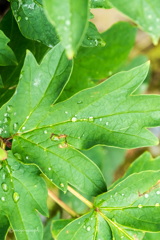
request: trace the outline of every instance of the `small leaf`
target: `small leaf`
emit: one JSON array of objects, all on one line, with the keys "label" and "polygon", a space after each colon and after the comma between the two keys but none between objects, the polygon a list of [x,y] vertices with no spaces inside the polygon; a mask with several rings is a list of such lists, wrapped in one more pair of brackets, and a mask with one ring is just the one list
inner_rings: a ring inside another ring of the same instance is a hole
[{"label": "small leaf", "polygon": [[[47,195],[47,191],[46,186],[42,178],[39,176],[40,172],[36,166],[30,165],[25,165],[17,161],[17,160],[13,155],[11,151],[9,151],[7,161],[3,162],[3,165],[0,171],[1,182],[0,195],[0,218],[4,216],[9,220],[10,224],[15,235],[17,239],[23,239],[32,240],[33,238],[36,240],[41,240],[43,236],[43,229],[41,221],[35,209],[39,211],[41,214],[46,215],[48,214],[48,210],[46,205]],[[0,222],[1,227],[4,222]]]},{"label": "small leaf", "polygon": [[4,149],[0,148],[0,161],[7,159],[7,153]]},{"label": "small leaf", "polygon": [[25,1],[17,0],[11,0],[11,6],[14,16],[23,35],[27,38],[34,40],[39,41],[48,46],[52,47],[57,44],[59,40],[56,33],[54,28],[47,19],[44,13],[42,2],[42,0],[35,1],[33,0],[23,0]]},{"label": "small leaf", "polygon": [[9,46],[6,44],[10,41],[0,29],[0,66],[2,66],[15,65],[17,62],[16,58],[13,52]]},{"label": "small leaf", "polygon": [[89,22],[89,26],[87,30],[87,32],[83,40],[82,45],[84,47],[94,47],[99,46],[104,47],[106,43],[105,42],[101,36],[101,35],[98,31],[96,27],[93,23]]},{"label": "small leaf", "polygon": [[51,23],[54,25],[65,49],[68,57],[70,60],[76,53],[78,48],[83,40],[85,32],[86,32],[88,23],[89,11],[89,0],[67,0],[63,1],[63,5],[59,0],[44,0],[43,2],[46,13],[46,15]]},{"label": "small leaf", "polygon": [[128,1],[124,0],[118,1],[120,0],[108,0],[108,1],[111,6],[116,8],[123,13],[129,17],[136,23],[146,32],[151,36],[154,43],[155,44],[157,44],[160,37],[160,9],[159,0],[143,0],[142,2],[138,0]]},{"label": "small leaf", "polygon": [[111,8],[111,5],[110,5],[108,0],[91,0],[91,8],[104,8],[108,9]]},{"label": "small leaf", "polygon": [[58,220],[53,220],[52,225],[52,234],[54,238],[56,238],[60,231],[68,224],[74,220],[72,219],[62,219]]}]

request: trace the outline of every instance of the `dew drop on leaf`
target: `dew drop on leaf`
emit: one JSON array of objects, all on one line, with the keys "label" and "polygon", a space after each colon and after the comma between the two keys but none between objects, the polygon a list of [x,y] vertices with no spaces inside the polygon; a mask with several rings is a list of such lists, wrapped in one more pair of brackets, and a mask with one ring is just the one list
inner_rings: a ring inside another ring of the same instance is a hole
[{"label": "dew drop on leaf", "polygon": [[81,100],[76,103],[78,104],[82,104],[83,102]]},{"label": "dew drop on leaf", "polygon": [[159,195],[160,193],[160,191],[157,191],[156,194]]},{"label": "dew drop on leaf", "polygon": [[6,111],[9,113],[13,112],[13,106],[12,105],[8,105],[6,108]]},{"label": "dew drop on leaf", "polygon": [[64,187],[64,184],[62,183],[59,185],[62,187]]},{"label": "dew drop on leaf", "polygon": [[149,194],[145,194],[144,197],[147,198],[149,197]]},{"label": "dew drop on leaf", "polygon": [[74,116],[71,120],[72,122],[76,122],[77,120],[76,116],[75,118]]},{"label": "dew drop on leaf", "polygon": [[138,208],[142,208],[143,207],[141,203],[140,205],[139,203]]},{"label": "dew drop on leaf", "polygon": [[16,130],[17,130],[18,126],[18,123],[14,123],[13,125],[13,129]]},{"label": "dew drop on leaf", "polygon": [[91,122],[95,121],[94,120],[94,118],[92,116],[87,119]]},{"label": "dew drop on leaf", "polygon": [[49,171],[51,171],[51,168],[48,168]]},{"label": "dew drop on leaf", "polygon": [[8,191],[8,187],[6,183],[2,183],[1,186],[3,190],[3,191],[7,192]]},{"label": "dew drop on leaf", "polygon": [[156,202],[155,207],[159,207],[160,205],[158,202],[157,204]]},{"label": "dew drop on leaf", "polygon": [[5,197],[1,197],[1,201],[5,202]]},{"label": "dew drop on leaf", "polygon": [[92,230],[91,229],[91,227],[89,226],[85,229],[88,231]]},{"label": "dew drop on leaf", "polygon": [[13,195],[13,199],[15,203],[19,201],[20,197],[18,193],[16,192],[14,192]]},{"label": "dew drop on leaf", "polygon": [[47,134],[47,130],[44,130],[44,134]]}]

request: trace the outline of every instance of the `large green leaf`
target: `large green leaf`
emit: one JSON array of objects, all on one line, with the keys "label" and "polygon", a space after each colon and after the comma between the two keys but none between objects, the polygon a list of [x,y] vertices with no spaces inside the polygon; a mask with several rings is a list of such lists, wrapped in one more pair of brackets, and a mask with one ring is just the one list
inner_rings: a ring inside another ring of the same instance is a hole
[{"label": "large green leaf", "polygon": [[[39,211],[42,215],[47,215],[48,211],[46,203],[47,197],[47,191],[46,186],[42,178],[39,176],[40,172],[36,166],[26,165],[19,162],[13,155],[11,151],[8,154],[8,160],[1,163],[0,176],[1,174],[0,203],[0,218],[4,220],[4,215],[9,222],[17,239],[28,240],[35,239],[40,240],[43,236],[43,227],[40,219],[35,209]],[[8,228],[8,222],[6,220],[0,222],[0,230],[3,226],[3,231]],[[4,227],[4,223],[6,224]]]},{"label": "large green leaf", "polygon": [[4,33],[0,30],[0,66],[16,65],[15,64],[17,63],[16,58],[13,52],[9,46],[7,45],[10,40],[6,37]]},{"label": "large green leaf", "polygon": [[[158,144],[158,140],[151,132],[146,129],[146,127],[154,127],[160,125],[159,115],[160,113],[159,100],[160,102],[160,96],[156,95],[132,95],[133,93],[143,81],[147,74],[149,65],[147,63],[129,71],[116,74],[106,81],[93,88],[82,91],[64,102],[57,104],[50,108],[48,113],[45,118],[41,120],[37,119],[37,126],[40,128],[45,128],[49,125],[48,130],[53,132],[58,135],[65,134],[67,135],[67,140],[68,144],[80,149],[89,148],[97,144],[102,144],[125,148],[133,148]],[[34,127],[33,122],[29,121],[25,124],[26,130]],[[40,134],[39,130],[34,133],[36,134]]]},{"label": "large green leaf", "polygon": [[58,0],[44,0],[43,2],[46,13],[46,15],[51,23],[54,25],[60,38],[65,49],[66,49],[66,53],[69,58],[72,58],[75,54],[76,53],[78,48],[82,42],[84,37],[84,35],[87,29],[89,14],[89,0],[66,0],[62,2]]},{"label": "large green leaf", "polygon": [[95,205],[110,224],[111,227],[118,228],[117,223],[130,228],[146,231],[158,232],[160,228],[160,201],[159,203],[160,197],[159,198],[160,190],[160,183],[159,181],[160,171],[155,171],[146,171],[134,174],[131,175],[124,180],[118,184],[113,189],[108,192],[98,196],[95,202]]},{"label": "large green leaf", "polygon": [[120,0],[122,1],[116,0],[108,0],[111,6],[116,8],[123,13],[129,17],[136,23],[145,31],[152,37],[154,43],[157,44],[160,37],[160,4],[159,0],[141,0],[143,1],[135,0],[130,1],[126,0]]},{"label": "large green leaf", "polygon": [[[102,239],[114,239],[118,240],[122,239],[127,240],[133,240],[137,239],[142,240],[144,236],[145,230],[149,231],[158,232],[160,228],[160,205],[159,201],[160,187],[159,179],[160,171],[145,171],[143,172],[134,174],[130,176],[120,183],[114,189],[107,192],[98,196],[95,200],[94,206],[94,210],[76,220],[71,222],[60,231],[56,239],[58,240],[65,239],[70,239],[74,240],[79,239],[86,239],[90,240],[95,239],[95,240]],[[153,235],[155,236],[159,236],[158,233]],[[57,232],[59,230],[57,227]]]},{"label": "large green leaf", "polygon": [[104,47],[99,46],[93,47],[81,47],[76,57],[72,75],[70,80],[65,89],[62,99],[66,99],[75,93],[83,89],[94,86],[97,82],[107,78],[119,69],[119,68],[126,59],[130,51],[133,46],[136,33],[136,28],[125,22],[121,22],[114,25],[107,31],[101,34],[102,39],[107,43]]},{"label": "large green leaf", "polygon": [[42,4],[42,0],[35,1],[33,0],[26,0],[20,1],[22,0],[11,0],[11,6],[14,16],[23,35],[27,38],[34,40],[39,41],[46,45],[50,47],[52,47],[58,43],[58,38],[54,28],[51,23],[47,20],[46,16],[45,16]]},{"label": "large green leaf", "polygon": [[[44,119],[47,117],[48,112],[55,105],[49,106],[55,102],[69,78],[72,67],[72,62],[67,59],[61,45],[58,45],[46,55],[39,66],[31,53],[28,52],[22,72],[20,82],[16,91],[12,99],[1,108],[1,134],[4,139],[12,135],[14,139],[12,151],[21,159],[25,162],[35,162],[47,176],[49,178],[59,187],[65,192],[68,182],[87,194],[95,195],[107,189],[101,173],[95,164],[92,163],[89,159],[72,147],[62,142],[66,139],[60,136],[54,135],[54,128],[51,124],[43,128],[37,126],[37,120]],[[29,121],[33,125],[28,129],[27,124]],[[53,121],[58,116],[55,116],[49,120]],[[88,170],[87,173],[84,168],[84,164]],[[17,106],[17,102],[22,103]],[[94,180],[92,177],[94,174]]]}]

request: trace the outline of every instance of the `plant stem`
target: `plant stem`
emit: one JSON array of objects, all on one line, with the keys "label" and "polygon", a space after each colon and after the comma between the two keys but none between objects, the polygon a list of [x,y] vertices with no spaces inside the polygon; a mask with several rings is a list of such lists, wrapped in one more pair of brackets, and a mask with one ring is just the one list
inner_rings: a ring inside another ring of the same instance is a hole
[{"label": "plant stem", "polygon": [[73,217],[78,217],[78,214],[74,211],[67,205],[62,201],[50,190],[48,190],[48,194],[50,197],[51,198],[61,207]]},{"label": "plant stem", "polygon": [[68,191],[69,191],[79,199],[86,205],[90,208],[93,208],[93,206],[92,202],[91,202],[84,197],[71,187],[69,186],[67,187]]}]

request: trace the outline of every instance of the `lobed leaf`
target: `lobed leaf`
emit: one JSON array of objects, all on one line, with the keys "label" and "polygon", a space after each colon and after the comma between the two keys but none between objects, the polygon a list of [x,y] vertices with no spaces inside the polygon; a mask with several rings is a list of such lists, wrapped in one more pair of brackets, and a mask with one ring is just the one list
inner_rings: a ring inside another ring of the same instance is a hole
[{"label": "lobed leaf", "polygon": [[89,13],[89,0],[82,0],[84,1],[78,0],[67,0],[63,1],[63,5],[59,0],[47,0],[43,1],[45,11],[47,16],[49,20],[55,27],[64,47],[66,51],[67,56],[71,59],[76,53],[78,48],[82,42],[86,31],[87,30]]},{"label": "lobed leaf", "polygon": [[[40,172],[36,166],[25,165],[17,161],[17,160],[13,155],[11,151],[9,151],[7,161],[2,162],[0,168],[1,181],[0,196],[0,217],[4,218],[4,216],[8,220],[17,239],[27,240],[34,239],[40,240],[43,236],[43,229],[41,221],[35,209],[39,211],[41,214],[46,215],[48,214],[48,210],[46,204],[47,194],[47,190],[43,179],[39,176]],[[3,224],[3,220],[0,224],[1,229],[6,222],[4,230],[8,228],[8,223],[6,220]]]},{"label": "lobed leaf", "polygon": [[23,0],[25,1],[17,0],[11,0],[11,8],[15,18],[22,33],[25,37],[34,40],[39,41],[46,45],[50,47],[52,47],[57,44],[59,40],[56,33],[54,28],[47,19],[44,13],[43,5],[42,4],[42,0],[35,1],[33,0]]},{"label": "lobed leaf", "polygon": [[7,45],[10,40],[6,37],[4,33],[0,30],[0,66],[4,66],[13,65],[17,64],[17,61],[15,56],[14,53],[11,48]]},{"label": "lobed leaf", "polygon": [[155,44],[157,44],[160,37],[160,23],[159,25],[160,19],[160,5],[159,0],[141,0],[143,1],[135,0],[131,1],[125,0],[120,1],[118,0],[108,0],[108,1],[110,5],[111,6],[116,8],[123,13],[133,20],[136,24],[151,36],[154,43]]}]

